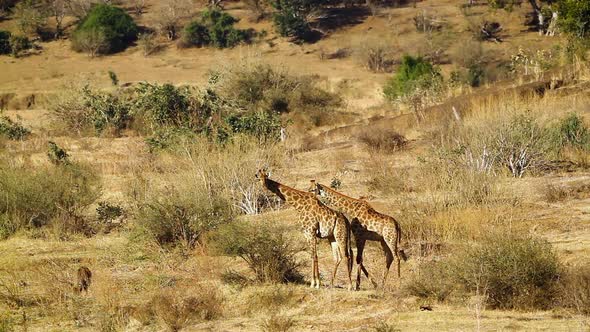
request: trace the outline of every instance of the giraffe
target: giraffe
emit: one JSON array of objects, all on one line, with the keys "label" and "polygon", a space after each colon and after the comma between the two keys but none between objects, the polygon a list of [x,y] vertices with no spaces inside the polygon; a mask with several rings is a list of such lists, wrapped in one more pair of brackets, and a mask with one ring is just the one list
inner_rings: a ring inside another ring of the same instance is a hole
[{"label": "giraffe", "polygon": [[313,193],[298,190],[279,183],[268,178],[268,174],[263,170],[259,170],[255,176],[262,182],[263,187],[277,195],[280,198],[290,204],[298,211],[299,217],[299,222],[309,247],[312,258],[312,270],[311,287],[320,288],[320,279],[317,252],[317,238],[327,238],[330,242],[335,262],[334,270],[332,276],[331,287],[333,287],[338,267],[343,258],[346,257],[347,261],[348,277],[348,290],[352,290],[352,271],[353,257],[351,245],[351,232],[350,223],[342,213],[333,210],[324,205]]},{"label": "giraffe", "polygon": [[381,245],[386,258],[386,267],[383,277],[383,286],[388,276],[389,269],[395,257],[397,260],[397,269],[398,279],[401,275],[400,266],[400,259],[407,260],[405,253],[400,247],[402,233],[398,222],[392,217],[375,211],[367,201],[350,197],[340,193],[311,179],[311,191],[325,200],[327,205],[340,211],[346,215],[351,221],[351,227],[354,235],[357,248],[357,275],[355,288],[358,290],[360,286],[360,272],[362,271],[371,281],[376,288],[376,283],[372,280],[363,265],[363,253],[366,240],[379,241]]}]

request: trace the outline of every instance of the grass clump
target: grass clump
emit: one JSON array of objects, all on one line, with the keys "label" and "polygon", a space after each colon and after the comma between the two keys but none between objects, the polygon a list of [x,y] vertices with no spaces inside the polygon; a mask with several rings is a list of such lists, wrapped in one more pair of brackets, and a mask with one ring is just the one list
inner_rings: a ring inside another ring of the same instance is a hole
[{"label": "grass clump", "polygon": [[104,4],[100,4],[93,7],[90,11],[87,16],[82,19],[78,25],[72,37],[73,48],[77,51],[90,51],[84,46],[89,39],[101,39],[105,42],[97,49],[97,54],[102,54],[111,53],[123,50],[129,43],[135,40],[138,32],[138,28],[132,18],[120,8]]},{"label": "grass clump", "polygon": [[179,331],[185,327],[200,321],[206,321],[213,320],[221,316],[223,311],[223,299],[216,288],[212,285],[208,285],[207,287],[201,286],[196,294],[191,296],[183,295],[177,292],[164,292],[157,294],[147,303],[148,311],[148,315],[157,319],[163,325],[171,331]]},{"label": "grass clump", "polygon": [[298,251],[288,239],[285,234],[285,230],[275,226],[259,225],[255,225],[235,222],[224,226],[214,234],[214,239],[215,246],[222,254],[238,257],[245,261],[250,269],[254,273],[255,281],[260,282],[284,283],[287,282],[302,282],[302,276],[298,271],[299,265],[295,259],[295,255]]}]

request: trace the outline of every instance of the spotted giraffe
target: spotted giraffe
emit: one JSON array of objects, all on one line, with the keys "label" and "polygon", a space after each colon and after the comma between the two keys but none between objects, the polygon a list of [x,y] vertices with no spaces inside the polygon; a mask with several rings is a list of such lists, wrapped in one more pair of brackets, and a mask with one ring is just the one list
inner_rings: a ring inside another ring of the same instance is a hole
[{"label": "spotted giraffe", "polygon": [[360,285],[360,272],[363,271],[376,288],[376,284],[370,277],[363,265],[363,253],[366,240],[379,241],[386,257],[386,267],[383,277],[383,284],[384,286],[391,265],[395,257],[397,260],[397,273],[399,278],[401,274],[400,269],[400,259],[407,259],[404,252],[400,247],[402,233],[398,222],[392,217],[378,212],[373,209],[369,203],[364,200],[353,198],[340,193],[326,186],[311,180],[311,191],[321,197],[326,203],[329,206],[344,213],[351,221],[351,227],[354,235],[357,248],[357,276],[355,289],[359,289]]},{"label": "spotted giraffe", "polygon": [[333,287],[338,267],[343,258],[346,257],[348,273],[348,289],[352,291],[352,281],[351,274],[352,270],[353,256],[351,246],[351,232],[350,223],[342,213],[334,211],[326,206],[312,193],[298,190],[279,183],[268,178],[268,174],[264,170],[259,170],[255,176],[262,182],[263,187],[277,195],[277,196],[291,205],[298,211],[299,217],[299,224],[308,243],[312,259],[312,270],[311,287],[320,288],[320,279],[317,252],[317,238],[327,238],[330,242],[335,262],[331,285]]}]

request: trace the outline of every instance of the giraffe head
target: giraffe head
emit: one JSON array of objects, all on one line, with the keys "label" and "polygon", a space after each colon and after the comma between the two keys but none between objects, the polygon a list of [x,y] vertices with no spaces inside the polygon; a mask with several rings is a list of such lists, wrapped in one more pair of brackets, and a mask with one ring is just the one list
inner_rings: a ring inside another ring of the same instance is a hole
[{"label": "giraffe head", "polygon": [[266,171],[266,169],[260,169],[256,172],[255,177],[255,178],[259,180],[262,184],[264,184],[266,179],[268,179],[270,176],[270,172]]},{"label": "giraffe head", "polygon": [[317,195],[322,197],[326,197],[327,195],[325,190],[322,185],[318,183],[314,180],[310,180],[310,187],[309,192],[312,192]]}]

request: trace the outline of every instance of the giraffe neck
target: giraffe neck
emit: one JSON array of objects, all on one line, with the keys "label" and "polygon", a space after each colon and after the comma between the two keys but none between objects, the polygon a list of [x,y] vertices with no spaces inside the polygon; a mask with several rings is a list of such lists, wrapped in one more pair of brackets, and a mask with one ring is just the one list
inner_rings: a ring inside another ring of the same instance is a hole
[{"label": "giraffe neck", "polygon": [[328,205],[332,206],[338,209],[344,213],[352,215],[356,215],[358,212],[358,204],[359,200],[353,198],[342,194],[335,191],[322,185],[323,190],[325,194],[323,197]]},{"label": "giraffe neck", "polygon": [[267,189],[275,194],[280,198],[293,206],[297,210],[303,209],[309,206],[309,202],[310,198],[314,198],[310,194],[284,185],[280,183],[267,178],[266,177],[264,185]]}]

